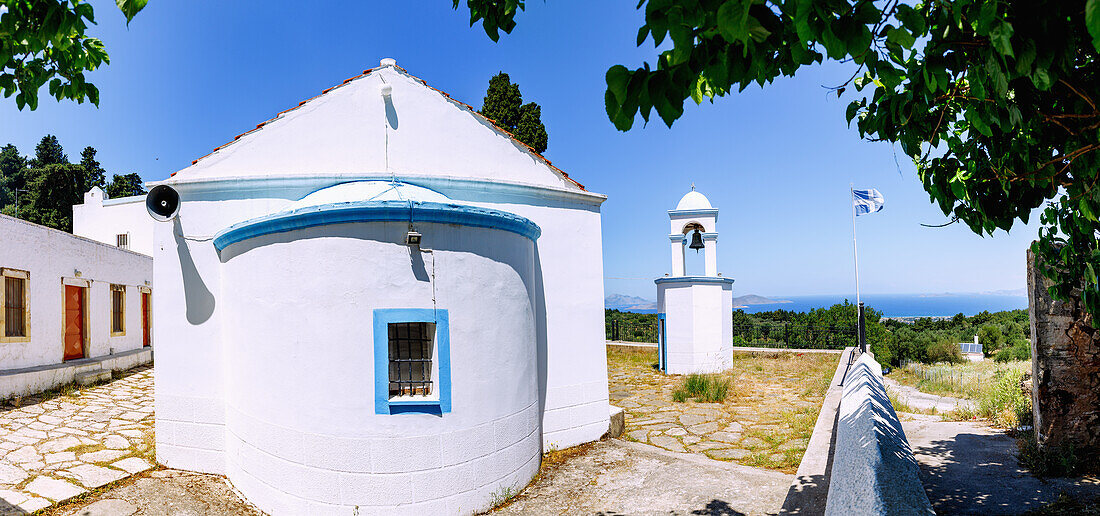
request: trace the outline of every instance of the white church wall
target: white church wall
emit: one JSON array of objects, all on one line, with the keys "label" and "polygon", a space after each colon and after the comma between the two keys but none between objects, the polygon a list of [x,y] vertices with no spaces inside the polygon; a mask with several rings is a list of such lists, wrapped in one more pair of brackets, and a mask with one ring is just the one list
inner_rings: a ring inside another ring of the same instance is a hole
[{"label": "white church wall", "polygon": [[114,199],[107,199],[103,191],[96,186],[83,195],[83,204],[73,205],[73,234],[87,238],[113,246],[117,245],[118,234],[126,234],[128,238],[129,250],[149,256],[153,255],[153,240],[154,222],[147,214],[145,206],[145,195]]},{"label": "white church wall", "polygon": [[[29,314],[29,339],[6,339],[0,346],[0,369],[7,370],[62,364],[64,353],[65,281],[88,286],[85,303],[86,317],[85,357],[94,358],[141,349],[143,345],[141,302],[141,289],[152,287],[152,258],[4,215],[0,215],[0,267],[29,272],[27,302]],[[125,285],[125,335],[111,335],[111,284]],[[24,386],[18,382],[6,386],[0,396],[16,393],[25,393],[51,383],[71,379],[71,373],[60,373],[39,378]]]}]

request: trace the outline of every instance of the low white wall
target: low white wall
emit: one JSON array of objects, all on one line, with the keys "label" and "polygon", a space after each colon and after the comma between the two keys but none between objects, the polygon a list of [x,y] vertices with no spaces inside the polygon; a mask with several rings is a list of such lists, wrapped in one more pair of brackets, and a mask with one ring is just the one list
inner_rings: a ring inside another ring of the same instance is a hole
[{"label": "low white wall", "polygon": [[150,256],[153,254],[153,242],[154,220],[147,214],[144,195],[127,197],[116,199],[107,199],[103,191],[97,187],[84,194],[83,204],[73,205],[73,234],[87,238],[113,246],[117,245],[117,235],[125,233],[129,235],[129,250]]},{"label": "low white wall", "polygon": [[[140,288],[152,286],[153,264],[150,257],[0,214],[0,267],[28,271],[29,342],[7,342],[0,345],[0,370],[18,369],[62,363],[64,354],[64,279],[78,279],[90,282],[85,307],[87,313],[86,326],[85,358],[93,358],[143,348]],[[125,285],[125,335],[111,336],[111,284]]]},{"label": "low white wall", "polygon": [[825,514],[838,516],[855,514],[870,515],[935,514],[919,477],[919,467],[905,436],[902,426],[886,393],[880,366],[870,353],[864,353],[849,370],[843,379],[844,387],[839,409],[835,436],[836,442],[832,460]]},{"label": "low white wall", "polygon": [[78,374],[87,372],[107,370],[112,371],[122,371],[152,362],[153,354],[151,346],[96,358],[74,360],[59,364],[21,369],[0,371],[0,399],[33,394],[73,382]]}]

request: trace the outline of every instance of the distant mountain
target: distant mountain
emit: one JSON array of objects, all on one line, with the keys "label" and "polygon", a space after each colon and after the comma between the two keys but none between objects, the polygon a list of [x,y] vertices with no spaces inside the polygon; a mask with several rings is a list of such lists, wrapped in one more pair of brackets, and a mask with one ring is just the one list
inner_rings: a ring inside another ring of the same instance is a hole
[{"label": "distant mountain", "polygon": [[740,307],[745,307],[751,305],[769,304],[792,303],[790,300],[778,300],[752,294],[741,296],[733,298],[733,304],[735,308]]},{"label": "distant mountain", "polygon": [[613,294],[605,297],[605,308],[609,309],[628,310],[649,310],[656,309],[656,302],[648,300],[644,298],[619,294]]},{"label": "distant mountain", "polygon": [[[609,309],[628,310],[651,310],[656,309],[656,302],[641,297],[618,294],[613,294],[605,297],[605,308]],[[751,294],[733,298],[733,304],[735,308],[742,308],[751,305],[790,303],[793,301],[787,300],[778,300]]]}]

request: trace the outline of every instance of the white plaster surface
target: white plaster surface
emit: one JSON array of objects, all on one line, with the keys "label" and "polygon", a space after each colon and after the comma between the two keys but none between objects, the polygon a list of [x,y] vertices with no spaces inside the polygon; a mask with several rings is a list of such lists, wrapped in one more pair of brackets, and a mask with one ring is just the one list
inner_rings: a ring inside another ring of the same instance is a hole
[{"label": "white plaster surface", "polygon": [[[0,367],[3,371],[63,363],[64,329],[64,280],[89,281],[85,309],[87,313],[86,328],[85,357],[94,358],[143,348],[140,288],[151,287],[153,263],[149,257],[0,214],[0,267],[29,271],[28,300],[30,319],[30,342],[7,342],[0,345]],[[120,336],[112,336],[110,330],[111,284],[124,284],[126,291],[125,313],[126,333]],[[0,375],[0,395],[25,393],[35,385],[52,383],[50,374],[5,379]],[[77,370],[58,373],[69,380]],[[28,384],[10,383],[17,380],[32,382]]]},{"label": "white plaster surface", "polygon": [[148,256],[152,255],[154,222],[147,214],[145,206],[145,196],[135,196],[109,200],[99,187],[94,187],[83,195],[83,204],[73,205],[73,234],[87,238],[113,246],[117,246],[117,235],[125,233],[129,235],[129,250]]}]

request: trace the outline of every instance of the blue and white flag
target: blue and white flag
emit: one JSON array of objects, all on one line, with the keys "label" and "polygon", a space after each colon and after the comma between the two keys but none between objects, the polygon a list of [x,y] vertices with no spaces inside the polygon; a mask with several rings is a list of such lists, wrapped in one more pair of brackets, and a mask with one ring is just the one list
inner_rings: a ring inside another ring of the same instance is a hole
[{"label": "blue and white flag", "polygon": [[852,190],[853,194],[854,207],[856,215],[860,215],[877,212],[883,209],[885,203],[884,198],[880,192],[876,189],[857,190]]}]

